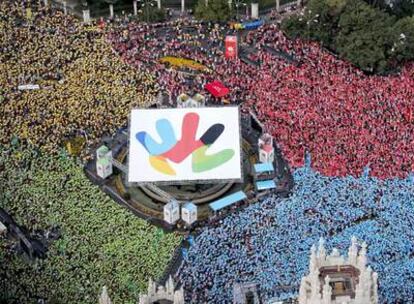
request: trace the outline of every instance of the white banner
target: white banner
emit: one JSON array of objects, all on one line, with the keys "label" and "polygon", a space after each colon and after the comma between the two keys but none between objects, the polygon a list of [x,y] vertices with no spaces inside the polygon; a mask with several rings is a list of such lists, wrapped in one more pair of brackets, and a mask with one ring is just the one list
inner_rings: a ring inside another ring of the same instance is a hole
[{"label": "white banner", "polygon": [[189,181],[242,180],[239,111],[237,107],[216,107],[214,108],[149,109],[136,109],[131,111],[130,126],[129,167],[129,182],[145,183],[150,182],[162,182],[177,183]]},{"label": "white banner", "polygon": [[40,89],[40,86],[38,85],[29,84],[25,85],[19,85],[18,88],[20,90],[36,90]]}]

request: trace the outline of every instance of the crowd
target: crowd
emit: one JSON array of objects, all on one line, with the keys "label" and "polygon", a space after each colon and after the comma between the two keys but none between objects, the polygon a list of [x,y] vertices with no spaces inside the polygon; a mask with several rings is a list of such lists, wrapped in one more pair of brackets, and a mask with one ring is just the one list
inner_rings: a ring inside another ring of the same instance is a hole
[{"label": "crowd", "polygon": [[20,227],[32,237],[39,235],[48,235],[52,229],[57,229],[59,237],[47,244],[48,250],[46,259],[38,259],[30,263],[24,256],[16,253],[19,246],[14,239],[0,238],[0,258],[2,262],[0,268],[0,302],[10,304],[33,303],[71,303],[96,304],[103,285],[107,286],[112,300],[117,303],[135,303],[139,293],[147,289],[148,277],[158,278],[163,272],[182,238],[178,235],[173,233],[166,234],[160,229],[137,217],[129,211],[115,203],[85,176],[83,168],[71,159],[57,155],[39,154],[36,150],[24,148],[4,149],[0,147],[0,207],[8,211]]},{"label": "crowd", "polygon": [[[275,137],[285,156],[294,168],[302,167],[304,151],[311,151],[314,171],[307,168],[295,169],[295,188],[290,198],[282,199],[271,196],[221,220],[218,224],[203,228],[192,244],[177,279],[184,284],[188,300],[195,303],[230,303],[234,282],[257,282],[264,297],[290,298],[298,291],[300,278],[307,273],[309,249],[321,236],[327,238],[327,246],[346,250],[353,235],[369,244],[370,265],[379,273],[381,303],[414,303],[413,285],[414,265],[411,254],[414,249],[413,223],[414,181],[412,176],[407,177],[414,169],[414,119],[413,112],[414,90],[414,66],[408,63],[399,74],[394,76],[367,76],[348,63],[337,58],[315,43],[288,40],[276,25],[268,25],[240,36],[241,50],[250,49],[246,57],[260,65],[247,64],[240,60],[225,60],[223,52],[225,35],[235,33],[221,25],[205,24],[184,20],[152,25],[123,22],[100,27],[83,25],[71,17],[42,8],[35,8],[32,2],[14,2],[7,0],[0,3],[0,101],[0,144],[7,145],[16,138],[52,153],[60,151],[64,138],[75,132],[82,132],[91,144],[127,123],[131,107],[148,107],[153,103],[160,89],[169,93],[171,104],[180,93],[210,95],[203,89],[206,82],[220,79],[231,91],[227,102],[242,104],[242,111],[254,111]],[[44,182],[39,189],[26,182],[29,187],[15,202],[20,203],[28,196],[43,200],[36,212],[44,212],[55,206],[53,217],[64,223],[62,204],[55,204],[43,209]],[[158,62],[164,55],[193,59],[206,66],[209,71],[201,72],[185,67],[176,69]],[[47,181],[46,174],[43,170],[38,177],[26,171],[18,181],[37,179],[54,185],[67,178],[58,174],[47,176],[55,180]],[[140,244],[128,244],[128,251],[120,262],[123,268]],[[19,90],[18,85],[35,83],[41,87],[36,90]],[[89,196],[98,194],[90,189],[79,202],[92,206]],[[111,243],[100,258],[118,253]],[[91,260],[98,257],[76,239],[80,251],[87,250]],[[358,177],[367,165],[373,177]],[[156,259],[150,259],[148,264],[136,266],[150,269],[156,265]],[[82,235],[89,227],[79,233],[70,222],[68,229],[75,235]],[[58,171],[76,170],[65,161]],[[70,295],[74,294],[71,283],[82,284],[72,278],[67,283]],[[134,277],[130,280],[118,279],[126,290]],[[15,194],[8,190],[7,199],[13,208],[11,199]],[[68,261],[80,254],[74,251],[67,257]],[[67,205],[77,200],[74,193]],[[72,185],[72,192],[84,186]],[[52,267],[48,283],[56,272]],[[80,180],[77,170],[72,180]],[[11,164],[9,159],[0,165]],[[221,102],[210,97],[210,102]],[[85,277],[95,279],[86,272]]]},{"label": "crowd", "polygon": [[326,238],[328,251],[335,247],[346,255],[352,235],[356,236],[358,240],[367,242],[369,264],[379,275],[379,285],[380,303],[412,303],[414,299],[414,282],[411,278],[414,273],[412,253],[414,249],[414,234],[411,227],[414,220],[414,180],[412,176],[404,180],[392,179],[384,181],[376,178],[364,177],[356,178],[349,176],[345,178],[325,177],[305,167],[296,170],[294,175],[296,184],[292,195],[285,200],[271,196],[223,219],[218,225],[202,228],[189,250],[185,261],[178,273],[178,280],[184,284],[187,300],[191,303],[228,303],[232,301],[233,283],[257,282],[261,293],[267,299],[275,297],[281,300],[293,297],[298,293],[301,277],[307,275],[310,249],[322,237]]},{"label": "crowd", "polygon": [[[123,62],[113,52],[104,39],[105,31],[93,25],[88,26],[69,16],[65,16],[62,12],[36,7],[39,1],[27,2],[0,1],[0,66],[1,107],[0,116],[0,143],[6,145],[16,138],[23,142],[27,142],[46,151],[55,153],[60,150],[66,137],[79,133],[86,137],[90,146],[99,141],[102,135],[111,133],[127,123],[129,112],[132,107],[148,107],[157,96],[157,86],[152,77],[144,71],[138,70]],[[18,86],[28,84],[39,85],[39,90],[19,90]]]},{"label": "crowd", "polygon": [[[20,5],[7,0],[0,5],[0,24],[3,34],[0,38],[0,64],[4,73],[0,76],[2,108],[0,123],[3,131],[0,142],[5,145],[15,137],[54,152],[61,148],[64,137],[79,131],[94,143],[103,134],[110,133],[126,123],[130,107],[146,107],[154,102],[159,87],[171,95],[171,104],[180,93],[201,93],[210,96],[204,89],[205,83],[218,79],[232,90],[226,101],[243,105],[243,111],[254,110],[277,140],[285,156],[293,167],[301,167],[304,151],[310,151],[314,157],[313,167],[327,176],[359,175],[366,164],[371,167],[372,175],[382,178],[407,176],[414,168],[414,156],[412,143],[414,138],[414,117],[411,103],[414,99],[414,66],[409,64],[396,76],[367,76],[354,67],[330,54],[315,43],[288,40],[276,25],[268,25],[240,36],[240,51],[250,49],[245,58],[258,62],[259,66],[245,63],[240,60],[229,61],[224,58],[223,52],[225,35],[235,33],[223,25],[203,24],[187,20],[151,25],[128,22],[107,25],[103,28],[83,25],[74,19],[59,12],[52,13],[46,9],[35,9],[31,3],[24,2]],[[173,69],[158,60],[166,55],[193,59],[209,68],[209,72],[195,71],[187,68]],[[40,84],[40,90],[22,91],[17,88],[23,84]],[[277,55],[271,50],[295,57],[294,62]],[[220,102],[211,97],[212,102]]]},{"label": "crowd", "polygon": [[[206,82],[217,79],[223,82],[231,91],[228,100],[233,103],[243,103],[243,110],[254,110],[276,138],[292,167],[301,167],[304,151],[311,151],[314,157],[314,168],[328,176],[344,176],[348,174],[358,176],[367,164],[371,167],[372,175],[382,178],[398,176],[402,178],[414,170],[414,153],[412,143],[414,139],[414,119],[412,105],[414,98],[414,66],[409,64],[397,76],[367,76],[347,62],[339,59],[316,44],[300,40],[292,41],[286,38],[276,25],[267,25],[240,37],[241,51],[249,49],[246,57],[261,65],[247,64],[240,60],[228,61],[223,56],[223,38],[232,31],[222,26],[196,24],[188,22],[178,22],[170,24],[150,26],[132,23],[118,27],[108,37],[109,41],[126,62],[138,68],[147,67],[164,90],[170,93],[173,99],[182,92],[195,91],[210,95],[203,89]],[[167,55],[194,59],[208,67],[212,73],[195,73],[189,77],[184,71],[170,69],[158,60]],[[286,54],[281,56],[276,53]]]}]

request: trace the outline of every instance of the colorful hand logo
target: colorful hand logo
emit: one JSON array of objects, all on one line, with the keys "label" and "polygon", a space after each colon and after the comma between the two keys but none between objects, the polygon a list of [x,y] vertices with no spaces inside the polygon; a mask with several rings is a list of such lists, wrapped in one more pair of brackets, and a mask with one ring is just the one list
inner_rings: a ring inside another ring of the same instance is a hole
[{"label": "colorful hand logo", "polygon": [[206,154],[209,147],[214,143],[224,130],[224,125],[220,124],[214,124],[196,141],[196,135],[199,123],[199,115],[195,113],[188,113],[183,117],[182,131],[182,135],[181,139],[177,140],[173,129],[169,120],[165,119],[161,119],[156,122],[156,129],[162,141],[161,143],[156,142],[146,131],[136,133],[136,138],[145,148],[149,154],[149,162],[153,168],[162,173],[169,175],[176,175],[176,173],[167,160],[177,163],[180,163],[192,153],[192,171],[198,173],[210,170],[215,168],[230,160],[235,154],[234,149],[225,149],[211,155]]}]

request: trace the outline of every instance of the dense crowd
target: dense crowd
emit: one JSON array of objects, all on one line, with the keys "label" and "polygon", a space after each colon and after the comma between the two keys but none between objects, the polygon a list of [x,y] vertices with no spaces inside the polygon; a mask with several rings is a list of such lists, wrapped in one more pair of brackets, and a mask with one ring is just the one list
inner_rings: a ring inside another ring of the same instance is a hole
[{"label": "dense crowd", "polygon": [[[414,249],[413,223],[414,179],[408,176],[414,169],[414,66],[409,64],[396,76],[368,76],[314,43],[288,40],[275,24],[240,35],[241,55],[260,65],[248,64],[240,60],[225,60],[223,52],[225,35],[233,32],[224,26],[181,20],[163,24],[148,25],[125,21],[100,27],[83,25],[71,17],[41,8],[28,10],[28,2],[17,3],[7,0],[0,3],[0,102],[0,144],[8,145],[15,137],[53,154],[60,151],[64,138],[79,131],[93,144],[103,135],[125,125],[131,107],[148,107],[153,103],[160,88],[169,93],[171,104],[180,93],[209,95],[204,89],[205,83],[218,79],[231,89],[228,102],[242,104],[243,111],[253,110],[275,137],[285,156],[293,167],[302,167],[305,150],[312,152],[314,171],[304,168],[295,170],[296,186],[290,198],[281,199],[271,196],[202,230],[192,244],[177,279],[185,286],[187,300],[196,303],[230,303],[234,282],[256,282],[265,297],[289,298],[298,291],[300,279],[307,272],[309,248],[322,236],[326,238],[328,248],[337,247],[344,253],[352,236],[368,243],[370,264],[379,274],[381,303],[414,303],[413,285],[414,265],[411,254]],[[92,199],[100,191],[84,184],[80,169],[64,160],[46,157],[37,161],[34,174],[27,167],[1,172],[2,200],[22,215],[34,216],[33,225],[44,214],[48,224],[57,221],[70,233],[52,249],[54,254],[40,277],[54,285],[56,273],[68,273],[67,293],[56,288],[57,298],[75,297],[83,282],[89,281],[81,297],[95,292],[93,269],[96,259],[104,265],[103,274],[111,273],[111,265],[118,265],[125,276],[117,277],[113,287],[135,294],[143,288],[144,273],[156,267],[158,251],[151,238],[139,238],[132,244],[103,233],[105,250],[101,252],[94,235],[85,235],[95,246],[84,246],[83,233],[108,229],[100,226],[113,218],[97,217],[98,203],[109,203],[103,199],[98,202]],[[158,61],[165,55],[192,59],[208,67],[208,72],[195,71],[186,67],[173,68]],[[130,258],[144,247],[151,249],[150,253],[129,272]],[[80,281],[76,279],[77,271],[69,264],[73,261],[83,268],[80,254],[86,254],[88,267]],[[12,167],[14,161],[19,162],[19,154],[8,155],[6,151],[0,165]],[[74,223],[75,211],[89,210],[79,222],[81,230]],[[40,89],[25,91],[17,89],[21,84],[38,84]],[[370,166],[372,177],[359,177],[364,166]],[[17,271],[33,275],[32,269],[24,269],[14,261]],[[27,196],[32,200],[30,212],[23,208]],[[68,196],[67,207],[60,201],[62,191]],[[168,249],[178,240],[172,238],[167,240]],[[129,220],[121,216],[130,235]],[[120,252],[124,254],[119,260],[110,259]],[[47,294],[48,285],[36,293]],[[46,170],[41,169],[41,160],[47,163]],[[133,285],[137,278],[131,276],[137,274],[140,286]],[[112,221],[113,229],[117,229],[119,222]],[[117,244],[125,245],[125,252],[119,249]],[[76,244],[74,249],[66,249],[69,244]],[[45,184],[54,186],[45,192]],[[164,250],[163,257],[168,257],[169,250]],[[17,179],[16,186],[7,181]],[[222,102],[211,97],[210,102]]]},{"label": "dense crowd", "polygon": [[[159,86],[169,93],[172,101],[183,92],[194,94],[200,92],[210,96],[203,88],[207,82],[218,79],[231,89],[231,94],[225,98],[232,103],[243,103],[243,110],[254,110],[276,138],[292,167],[301,167],[304,151],[311,151],[314,157],[314,168],[328,176],[359,175],[365,165],[370,165],[373,175],[382,178],[397,176],[402,177],[413,171],[414,157],[412,144],[414,137],[414,117],[411,103],[414,99],[414,67],[408,64],[398,76],[366,76],[354,67],[330,54],[315,43],[288,40],[275,25],[268,25],[240,36],[242,50],[249,50],[245,57],[259,63],[259,67],[239,60],[227,61],[223,54],[223,42],[226,35],[234,32],[223,25],[203,24],[187,20],[151,25],[123,22],[113,26],[108,23],[104,30],[93,26],[85,26],[74,19],[59,12],[51,13],[44,9],[27,11],[28,5],[20,5],[7,1],[0,5],[0,25],[3,34],[0,39],[0,62],[3,73],[0,77],[3,110],[0,114],[2,130],[1,143],[6,144],[16,137],[52,152],[60,149],[65,137],[81,132],[93,143],[103,134],[110,133],[126,123],[130,107],[147,106],[154,102]],[[210,72],[202,72],[185,69],[171,69],[168,65],[160,63],[159,59],[167,55],[193,59],[208,67]],[[22,84],[39,84],[40,90],[23,91],[16,88]],[[295,56],[293,62],[275,54],[272,50]],[[117,57],[112,51],[116,51],[122,58]]]},{"label": "dense crowd", "polygon": [[29,262],[22,254],[18,254],[16,241],[0,236],[0,287],[0,302],[11,304],[34,303],[73,303],[96,304],[103,285],[107,286],[112,300],[117,303],[135,303],[139,293],[146,291],[149,276],[155,279],[161,276],[175,249],[181,241],[181,236],[174,233],[163,234],[162,230],[137,217],[129,211],[115,203],[85,176],[83,168],[71,159],[57,155],[40,154],[35,150],[25,148],[17,149],[0,149],[0,207],[8,211],[19,225],[32,237],[49,234],[52,229],[56,229],[59,233],[58,239],[48,242],[47,258]]},{"label": "dense crowd", "polygon": [[350,177],[342,178],[325,177],[305,167],[296,170],[294,175],[296,184],[292,196],[284,200],[270,196],[261,201],[225,218],[216,226],[203,228],[195,239],[188,252],[187,258],[178,274],[179,281],[184,284],[187,300],[191,303],[231,303],[233,294],[233,283],[257,282],[262,295],[266,298],[288,299],[297,295],[302,275],[307,275],[310,249],[322,237],[327,238],[327,249],[338,248],[342,254],[346,254],[352,236],[356,236],[359,242],[367,241],[369,265],[379,274],[379,285],[380,303],[412,303],[414,299],[414,283],[412,279],[414,272],[412,254],[414,247],[414,233],[411,227],[414,220],[414,180],[412,176],[404,180],[392,179],[385,181],[364,176],[359,178]]},{"label": "dense crowd", "polygon": [[[148,106],[153,102],[157,92],[157,87],[151,76],[124,63],[114,54],[103,38],[105,34],[99,27],[83,25],[76,19],[59,12],[41,8],[37,9],[34,3],[20,3],[9,1],[0,1],[0,68],[2,72],[0,76],[1,98],[0,124],[1,132],[0,143],[8,145],[14,137],[27,142],[48,152],[55,152],[61,149],[65,138],[79,133],[86,137],[90,145],[98,141],[103,134],[110,134],[127,123],[129,112],[132,107]],[[19,90],[18,86],[28,84],[39,85],[39,90]]]},{"label": "dense crowd", "polygon": [[[409,64],[396,76],[367,76],[347,62],[339,59],[316,44],[300,40],[292,41],[286,38],[276,25],[267,25],[249,33],[240,35],[242,53],[248,50],[243,56],[261,65],[248,64],[240,60],[228,61],[223,56],[223,39],[232,31],[222,26],[179,22],[166,25],[144,26],[139,24],[129,23],[118,28],[107,37],[109,41],[126,62],[138,68],[146,67],[154,74],[162,88],[171,94],[173,99],[182,92],[201,92],[209,96],[203,87],[207,82],[217,78],[232,90],[227,98],[233,103],[244,102],[243,110],[254,110],[277,140],[291,165],[297,167],[302,166],[304,151],[311,151],[314,156],[314,168],[328,176],[344,176],[348,174],[358,176],[367,164],[372,168],[372,175],[382,178],[398,176],[402,178],[414,170],[414,153],[412,143],[414,139],[414,119],[412,105],[414,98],[414,66]],[[158,60],[166,55],[193,59],[209,67],[211,73],[194,73],[190,76],[184,70],[170,69]]]}]

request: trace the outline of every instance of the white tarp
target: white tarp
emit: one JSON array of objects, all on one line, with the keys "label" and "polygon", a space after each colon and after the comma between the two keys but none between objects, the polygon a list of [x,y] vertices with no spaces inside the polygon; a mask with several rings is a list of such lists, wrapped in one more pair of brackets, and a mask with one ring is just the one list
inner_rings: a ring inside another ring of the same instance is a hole
[{"label": "white tarp", "polygon": [[162,182],[177,183],[189,181],[197,181],[232,180],[238,181],[242,179],[241,166],[239,112],[238,107],[215,107],[211,108],[150,109],[138,109],[132,110],[130,120],[129,173],[128,182],[146,183],[151,182]]}]

